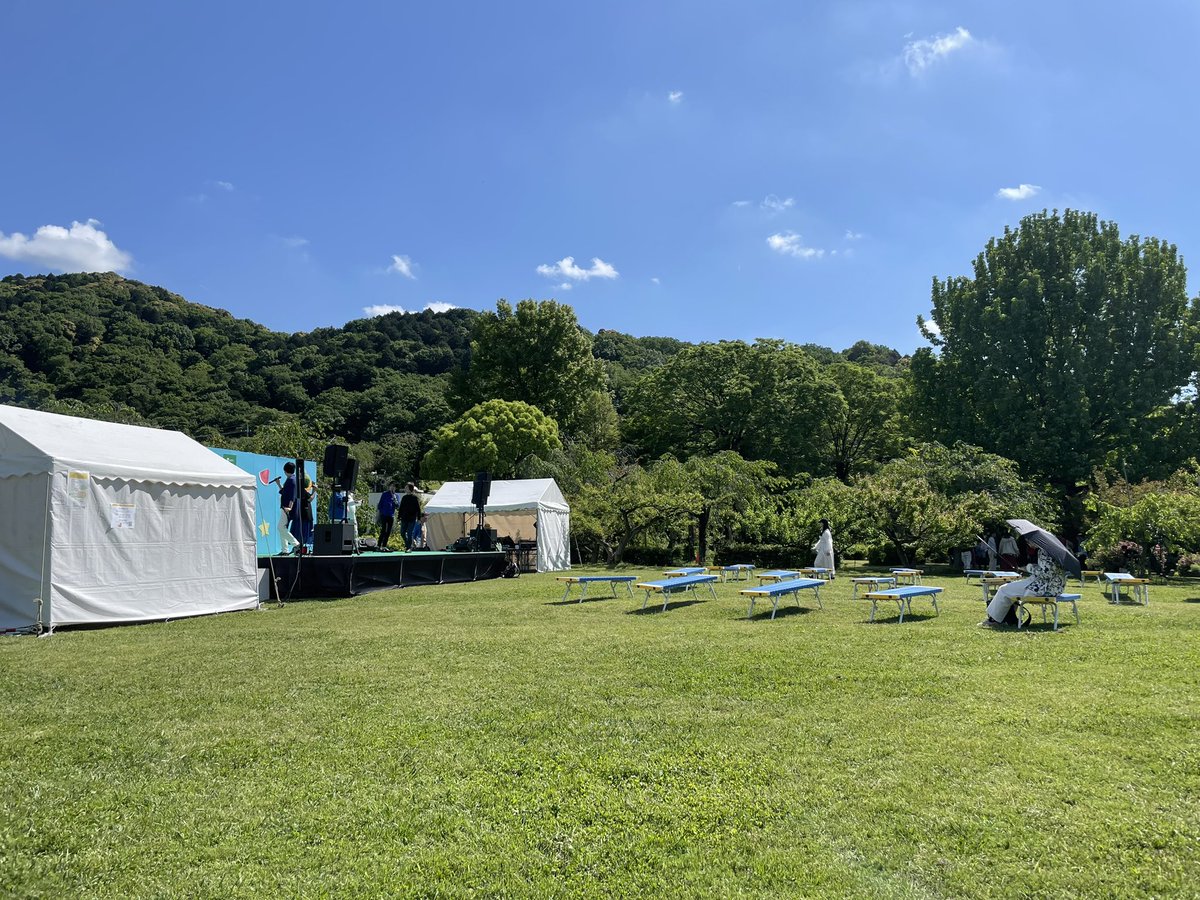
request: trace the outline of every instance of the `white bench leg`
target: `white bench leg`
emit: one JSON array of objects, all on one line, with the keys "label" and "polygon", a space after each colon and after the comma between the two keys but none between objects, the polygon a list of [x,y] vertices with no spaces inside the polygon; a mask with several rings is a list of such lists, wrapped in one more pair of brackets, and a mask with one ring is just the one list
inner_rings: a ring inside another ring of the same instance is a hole
[{"label": "white bench leg", "polygon": [[[814,588],[814,593],[817,600],[819,609],[823,610],[823,604],[820,597],[819,591],[819,587]],[[798,606],[799,604],[799,598],[798,600]]]}]

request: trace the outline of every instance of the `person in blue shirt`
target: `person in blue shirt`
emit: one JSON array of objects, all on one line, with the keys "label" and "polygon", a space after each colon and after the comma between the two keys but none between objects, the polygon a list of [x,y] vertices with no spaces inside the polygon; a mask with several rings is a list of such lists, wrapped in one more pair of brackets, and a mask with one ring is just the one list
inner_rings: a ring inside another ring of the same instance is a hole
[{"label": "person in blue shirt", "polygon": [[396,506],[395,484],[389,484],[386,490],[381,496],[377,510],[377,520],[379,527],[378,549],[385,551],[389,550],[388,544],[393,526]]}]

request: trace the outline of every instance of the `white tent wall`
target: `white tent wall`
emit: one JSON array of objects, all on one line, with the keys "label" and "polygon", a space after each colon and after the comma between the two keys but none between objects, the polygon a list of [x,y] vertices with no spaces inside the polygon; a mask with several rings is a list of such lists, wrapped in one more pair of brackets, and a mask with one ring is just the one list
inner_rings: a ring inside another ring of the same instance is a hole
[{"label": "white tent wall", "polygon": [[[504,481],[493,481],[485,515],[486,526],[494,529],[499,537],[509,536],[514,540],[537,540],[537,571],[562,571],[570,568],[569,538],[569,508],[554,479],[517,479]],[[427,530],[430,546],[442,550],[476,526],[477,513],[471,502],[472,482],[446,482],[426,504]]]},{"label": "white tent wall", "polygon": [[0,521],[0,632],[34,628],[40,621],[43,592],[43,562],[47,558],[48,524],[49,473],[0,477],[0,509],[6,512]]},{"label": "white tent wall", "polygon": [[[88,623],[162,619],[254,608],[257,604],[254,485],[220,486],[170,485],[98,477],[89,479],[85,501],[69,498],[66,471],[55,476],[51,521],[51,619],[47,624],[55,626]],[[133,510],[133,528],[112,527],[111,514],[114,506]]]},{"label": "white tent wall", "polygon": [[80,624],[151,620],[255,608],[258,604],[255,523],[255,478],[181,433],[77,418],[0,405],[0,507],[6,515],[0,527],[0,630]]}]

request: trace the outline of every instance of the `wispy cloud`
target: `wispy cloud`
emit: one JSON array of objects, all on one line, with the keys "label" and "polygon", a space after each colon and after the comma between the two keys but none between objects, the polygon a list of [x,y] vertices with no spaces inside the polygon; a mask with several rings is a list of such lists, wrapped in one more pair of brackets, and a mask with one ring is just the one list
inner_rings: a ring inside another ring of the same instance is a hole
[{"label": "wispy cloud", "polygon": [[0,256],[44,267],[52,271],[68,272],[129,271],[134,263],[131,254],[118,248],[112,240],[98,227],[101,223],[93,218],[83,223],[74,220],[69,227],[46,225],[39,227],[32,237],[19,233],[5,234],[0,231]]},{"label": "wispy cloud", "polygon": [[735,207],[746,207],[750,206],[752,201],[742,199],[744,200],[739,200],[733,201],[731,205]]},{"label": "wispy cloud", "polygon": [[280,243],[289,248],[296,249],[306,247],[310,243],[308,239],[300,236],[281,236],[279,239]]},{"label": "wispy cloud", "polygon": [[794,232],[789,231],[773,234],[767,238],[767,243],[771,249],[783,255],[804,259],[816,259],[825,256],[825,250],[806,246],[803,243],[802,237]]},{"label": "wispy cloud", "polygon": [[684,94],[682,91],[675,90],[668,92],[667,98],[670,103],[676,105],[680,104],[683,100]]},{"label": "wispy cloud", "polygon": [[218,180],[212,183],[219,189],[228,192],[233,192],[235,189],[234,185],[230,182],[221,180]]},{"label": "wispy cloud", "polygon": [[610,264],[598,258],[592,258],[592,264],[590,268],[585,269],[577,265],[573,257],[569,256],[552,265],[539,265],[536,270],[541,275],[551,278],[564,278],[570,281],[588,281],[593,278],[608,279],[615,279],[619,277],[617,270]]},{"label": "wispy cloud", "polygon": [[388,267],[387,271],[397,273],[407,278],[414,280],[416,279],[413,269],[413,264],[410,258],[404,255],[392,255],[392,264]]},{"label": "wispy cloud", "polygon": [[662,284],[661,283],[660,278],[655,276],[656,277],[651,277],[650,280],[653,284],[658,285]]},{"label": "wispy cloud", "polygon": [[903,60],[911,75],[918,76],[931,66],[943,58],[972,44],[974,40],[969,31],[959,25],[953,33],[915,40],[906,44],[903,51]]},{"label": "wispy cloud", "polygon": [[564,282],[557,285],[556,288],[561,291],[569,291],[573,289],[573,285],[569,282]]},{"label": "wispy cloud", "polygon": [[845,240],[850,241],[855,241],[859,240],[863,237],[863,233],[847,229],[844,236]]},{"label": "wispy cloud", "polygon": [[[390,304],[378,304],[362,308],[367,317],[376,317],[393,313],[410,314],[417,310],[409,310],[402,306]],[[450,303],[436,301],[426,304],[424,310],[436,313],[441,313],[458,307]]]},{"label": "wispy cloud", "polygon": [[781,198],[773,194],[768,194],[760,204],[761,208],[774,212],[782,212],[795,206],[795,201],[793,197]]},{"label": "wispy cloud", "polygon": [[1016,187],[1007,187],[999,189],[996,193],[996,197],[1009,200],[1023,200],[1037,195],[1041,190],[1040,186],[1026,183],[1022,183]]}]

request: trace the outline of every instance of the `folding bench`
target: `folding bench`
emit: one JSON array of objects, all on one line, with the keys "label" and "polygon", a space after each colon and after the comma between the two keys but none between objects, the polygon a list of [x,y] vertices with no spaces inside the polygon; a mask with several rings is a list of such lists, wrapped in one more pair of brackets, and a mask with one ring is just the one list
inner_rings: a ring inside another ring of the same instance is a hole
[{"label": "folding bench", "polygon": [[756,577],[759,579],[760,585],[766,582],[776,582],[795,579],[801,574],[796,570],[768,570],[770,571],[756,573]]},{"label": "folding bench", "polygon": [[923,574],[923,570],[905,567],[891,568],[891,573],[896,577],[898,582],[906,581],[910,584],[915,586],[921,584],[921,579]]},{"label": "folding bench", "polygon": [[922,597],[929,597],[932,601],[936,613],[941,614],[937,604],[937,594],[941,593],[943,589],[939,587],[925,586],[902,586],[887,590],[870,592],[864,595],[864,599],[872,603],[870,621],[874,621],[877,604],[882,601],[889,601],[897,603],[900,623],[902,623],[906,610],[911,612],[911,600]]},{"label": "folding bench", "polygon": [[897,578],[888,576],[865,576],[863,577],[855,577],[850,579],[852,586],[852,599],[856,599],[858,590],[861,585],[869,590],[881,587],[895,587]]},{"label": "folding bench", "polygon": [[1025,596],[1016,599],[1015,604],[1018,608],[1017,621],[1018,631],[1022,626],[1020,608],[1039,606],[1042,610],[1042,621],[1046,622],[1046,611],[1048,607],[1053,607],[1054,611],[1053,624],[1053,631],[1059,630],[1059,606],[1064,603],[1070,603],[1074,613],[1075,623],[1079,624],[1077,601],[1081,598],[1081,594],[1065,593],[1055,596]]},{"label": "folding bench", "polygon": [[711,566],[707,567],[707,572],[719,574],[723,583],[729,580],[739,581],[744,580],[748,581],[755,567],[750,564],[734,564],[723,566]]},{"label": "folding bench", "polygon": [[750,597],[749,608],[747,619],[752,617],[755,600],[759,597],[765,597],[771,599],[773,603],[771,619],[775,618],[780,599],[790,594],[794,595],[797,601],[797,606],[800,607],[799,591],[811,589],[820,609],[824,609],[820,598],[819,588],[826,583],[823,579],[803,578],[788,581],[781,581],[771,585],[755,588],[743,589],[739,593]]},{"label": "folding bench", "polygon": [[825,580],[832,580],[835,571],[826,567],[807,567],[798,570],[802,576],[810,578],[817,578]]},{"label": "folding bench", "polygon": [[642,609],[646,607],[650,594],[654,592],[663,593],[664,599],[662,610],[666,610],[671,594],[691,592],[701,585],[706,585],[715,600],[716,594],[712,586],[719,578],[714,575],[702,574],[704,575],[688,575],[654,581],[638,583],[636,587],[645,591],[645,598]]},{"label": "folding bench", "polygon": [[582,603],[588,592],[588,585],[595,583],[610,583],[612,591],[611,596],[615,598],[617,594],[617,584],[622,584],[626,587],[630,597],[633,597],[632,583],[638,580],[638,576],[609,575],[601,576],[560,576],[555,579],[566,584],[563,601],[568,599],[572,585],[580,585],[581,591],[579,602]]},{"label": "folding bench", "polygon": [[1098,585],[1101,583],[1102,576],[1104,574],[1102,570],[1081,570],[1080,579],[1081,584],[1086,584],[1087,577],[1093,577]]},{"label": "folding bench", "polygon": [[1017,573],[1009,571],[996,569],[965,569],[964,574],[968,584],[972,577],[982,579],[987,578],[1012,577],[1024,577]]},{"label": "folding bench", "polygon": [[682,567],[663,572],[664,577],[683,577],[695,575],[705,574],[707,570],[705,567]]},{"label": "folding bench", "polygon": [[[1148,606],[1148,593],[1149,579],[1135,577],[1126,573],[1106,573],[1102,576],[1109,582],[1105,592],[1108,596],[1111,603],[1119,603],[1128,598],[1137,603]],[[1123,589],[1127,587],[1131,590],[1128,593]]]},{"label": "folding bench", "polygon": [[983,601],[985,604],[990,602],[997,590],[1004,585],[1014,581],[1019,580],[1021,576],[1015,573],[1007,574],[981,578],[980,582],[982,589]]}]

